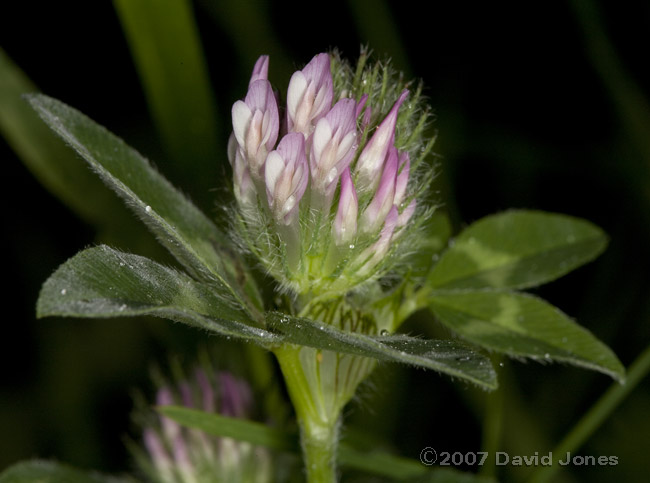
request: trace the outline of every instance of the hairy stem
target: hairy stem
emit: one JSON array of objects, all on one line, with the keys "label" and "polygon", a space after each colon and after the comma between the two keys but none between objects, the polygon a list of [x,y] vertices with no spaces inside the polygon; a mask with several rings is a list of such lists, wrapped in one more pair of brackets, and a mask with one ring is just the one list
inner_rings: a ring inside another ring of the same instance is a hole
[{"label": "hairy stem", "polygon": [[340,410],[333,414],[328,414],[322,410],[322,395],[315,394],[307,379],[300,360],[300,347],[284,345],[274,350],[284,377],[290,397],[295,409],[300,428],[301,444],[308,483],[331,483],[336,482],[336,455],[340,414]]}]

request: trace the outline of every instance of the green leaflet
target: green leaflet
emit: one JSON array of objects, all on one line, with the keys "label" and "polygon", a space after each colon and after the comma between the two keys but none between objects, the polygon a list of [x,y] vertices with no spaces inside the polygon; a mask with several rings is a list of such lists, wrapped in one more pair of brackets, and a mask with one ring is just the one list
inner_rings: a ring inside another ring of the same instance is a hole
[{"label": "green leaflet", "polygon": [[525,294],[500,291],[469,291],[465,292],[444,292],[434,293],[429,296],[429,307],[440,321],[471,342],[480,346],[515,356],[529,357],[538,360],[559,361],[602,372],[621,382],[625,379],[625,369],[614,353],[586,329],[578,325],[559,310],[541,299]]},{"label": "green leaflet", "polygon": [[76,151],[81,155],[112,189],[116,191],[146,224],[159,240],[195,277],[212,282],[223,294],[228,293],[253,314],[261,309],[261,300],[253,280],[226,237],[204,214],[152,167],[148,161],[118,138],[76,110],[56,100],[43,95],[33,95],[28,98],[32,105],[46,123]]},{"label": "green leaflet", "polygon": [[95,472],[86,472],[57,462],[38,460],[27,461],[19,462],[8,468],[0,475],[0,483],[112,483],[134,483],[136,480],[129,478],[120,478],[103,475]]},{"label": "green leaflet", "polygon": [[263,345],[276,342],[277,337],[266,331],[253,326],[253,321],[232,301],[226,300],[214,292],[209,285],[197,282],[185,274],[163,266],[144,257],[123,253],[105,246],[101,246],[82,251],[63,264],[43,285],[37,304],[38,317],[53,316],[102,318],[121,316],[155,315],[195,326],[229,337],[238,337]]},{"label": "green leaflet", "polygon": [[451,290],[493,288],[524,288],[536,286],[555,279],[593,259],[603,251],[607,243],[607,237],[599,228],[587,221],[564,215],[532,211],[509,211],[481,219],[464,230],[440,259],[429,274],[428,287],[438,290]]},{"label": "green leaflet", "polygon": [[461,342],[450,340],[425,340],[403,335],[381,336],[371,336],[343,331],[332,326],[322,324],[303,318],[292,317],[281,313],[268,313],[267,318],[268,329],[283,334],[285,342],[312,347],[319,349],[370,357],[381,361],[398,362],[424,368],[432,369],[438,372],[465,380],[489,390],[497,387],[496,375],[488,358],[474,351]]}]

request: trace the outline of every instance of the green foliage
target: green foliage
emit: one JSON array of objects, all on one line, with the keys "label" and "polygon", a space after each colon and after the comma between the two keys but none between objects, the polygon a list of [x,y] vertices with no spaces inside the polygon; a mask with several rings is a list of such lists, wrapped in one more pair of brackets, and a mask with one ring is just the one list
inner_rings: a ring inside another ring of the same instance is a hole
[{"label": "green foliage", "polygon": [[[134,1],[114,0],[114,5],[130,48],[155,123],[163,140],[179,168],[175,174],[181,179],[198,183],[199,197],[208,196],[218,164],[214,160],[225,159],[225,153],[218,141],[219,130],[215,108],[215,101],[191,4],[188,0],[144,0]],[[189,165],[193,166],[191,175],[185,168]],[[202,176],[193,176],[199,172]]]},{"label": "green foliage", "polygon": [[587,330],[579,326],[557,309],[536,297],[505,290],[533,287],[554,279],[595,258],[606,247],[607,237],[601,230],[589,222],[564,215],[520,210],[489,216],[474,223],[462,232],[433,268],[428,277],[423,297],[430,309],[442,323],[476,345],[517,357],[527,357],[544,361],[560,361],[599,371],[609,375],[620,382],[624,380],[625,369],[612,351]]},{"label": "green foliage", "polygon": [[116,191],[157,237],[160,241],[192,275],[211,284],[222,294],[232,296],[253,313],[260,308],[259,295],[252,279],[241,261],[235,255],[235,251],[225,234],[179,191],[174,188],[148,161],[118,138],[79,112],[60,102],[43,95],[36,95],[29,98],[32,105],[46,123],[88,162],[109,187]]},{"label": "green foliage", "polygon": [[496,376],[488,358],[457,341],[449,340],[426,340],[403,335],[381,336],[370,336],[341,330],[334,327],[304,318],[298,318],[278,313],[269,313],[267,319],[269,328],[284,335],[286,342],[327,350],[369,357],[382,361],[397,362],[434,370],[478,385],[486,389],[493,389],[497,387]]},{"label": "green foliage", "polygon": [[35,460],[18,463],[5,470],[0,476],[0,483],[134,483],[135,480],[128,478],[119,478],[102,475],[94,472],[87,472],[70,467],[56,462]]},{"label": "green foliage", "polygon": [[528,357],[543,361],[559,361],[599,371],[609,375],[622,383],[625,377],[625,369],[611,350],[588,331],[575,323],[559,310],[539,298],[526,294],[496,291],[469,291],[458,293],[437,293],[430,296],[430,308],[440,321],[468,340],[480,346],[516,357]]},{"label": "green foliage", "polygon": [[104,246],[82,251],[62,265],[44,284],[37,303],[37,313],[38,317],[61,316],[99,318],[126,316],[153,315],[164,317],[230,337],[237,337],[262,344],[268,344],[276,340],[272,334],[253,326],[253,321],[231,301],[224,300],[209,284],[199,283],[184,273],[163,266],[144,257],[123,253]]},{"label": "green foliage", "polygon": [[[188,272],[184,273],[146,258],[125,253],[103,246],[85,250],[61,266],[43,286],[37,306],[38,316],[109,317],[149,315],[161,316],[228,337],[244,339],[268,348],[300,346],[427,368],[491,390],[497,387],[496,375],[488,357],[457,340],[425,340],[404,335],[368,335],[345,330],[305,318],[274,312],[264,313],[265,305],[256,283],[234,244],[218,227],[132,148],[84,115],[58,101],[40,94],[28,98],[42,119],[91,166],[128,205]],[[423,226],[420,235],[426,238],[421,251],[411,256],[413,280],[426,280],[422,288],[408,278],[383,304],[377,302],[373,310],[388,320],[400,320],[417,308],[427,306],[443,324],[477,346],[516,357],[527,357],[544,361],[560,361],[603,372],[622,382],[626,371],[610,349],[551,305],[533,296],[510,291],[537,286],[565,274],[596,257],[606,247],[607,237],[595,225],[569,216],[529,211],[511,211],[481,219],[462,232],[435,263],[451,232],[448,218],[437,214]],[[295,448],[293,441],[281,432],[245,421],[206,419],[205,415],[170,407],[162,412],[186,425],[282,450]],[[352,452],[347,461],[354,466],[364,459]],[[359,311],[372,309],[362,302]],[[338,414],[329,422],[336,425]]]},{"label": "green foliage", "polygon": [[[38,302],[38,315],[97,317],[136,315],[158,315],[216,332],[222,335],[244,338],[265,345],[286,342],[410,364],[428,368],[470,381],[488,389],[496,388],[496,377],[488,359],[453,341],[427,341],[406,337],[374,338],[318,325],[304,319],[287,324],[288,317],[271,314],[266,318],[270,329],[280,333],[281,338],[255,326],[255,310],[261,306],[254,283],[223,233],[134,150],[125,145],[122,141],[77,111],[53,99],[40,95],[30,97],[30,102],[52,129],[71,145],[132,208],[193,277],[165,267],[145,258],[118,252],[107,247],[86,250],[67,262],[45,283]],[[257,298],[249,299],[247,293],[253,293]]]},{"label": "green foliage", "polygon": [[429,286],[437,290],[451,290],[497,288],[512,288],[519,289],[533,287],[558,278],[599,255],[606,247],[607,237],[600,229],[587,221],[563,215],[532,211],[518,211],[514,210],[484,218],[470,225],[454,240],[453,244],[442,256],[428,277]]},{"label": "green foliage", "polygon": [[234,418],[178,406],[162,406],[157,409],[161,414],[176,421],[180,424],[187,427],[201,430],[207,434],[220,437],[227,437],[276,450],[295,452],[299,452],[299,445],[297,435],[288,433],[280,429],[273,428],[267,425],[244,419]]},{"label": "green foliage", "polygon": [[[198,410],[175,406],[158,407],[159,412],[184,426],[202,431],[213,436],[231,438],[274,450],[298,454],[299,450],[298,435],[285,430],[247,420],[227,417]],[[343,441],[338,448],[338,458],[343,466],[375,475],[400,481],[427,482],[482,482],[486,483],[493,480],[450,469],[428,468],[419,461],[413,460],[382,451],[363,451]]]}]

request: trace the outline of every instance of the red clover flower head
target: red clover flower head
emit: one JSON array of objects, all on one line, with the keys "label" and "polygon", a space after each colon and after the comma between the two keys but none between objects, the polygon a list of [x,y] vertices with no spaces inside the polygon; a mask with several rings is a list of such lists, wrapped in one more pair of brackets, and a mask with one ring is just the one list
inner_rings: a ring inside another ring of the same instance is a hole
[{"label": "red clover flower head", "polygon": [[[203,481],[234,482],[273,482],[270,452],[266,449],[231,439],[211,436],[199,430],[186,428],[166,416],[157,416],[144,427],[142,436],[145,450],[140,459],[143,468],[154,482],[161,483],[198,483]],[[179,405],[212,413],[217,412],[226,417],[249,418],[253,404],[251,389],[247,383],[227,372],[213,373],[198,368],[192,377],[173,384],[165,384],[157,390],[156,406]]]},{"label": "red clover flower head", "polygon": [[[302,69],[292,75],[286,95],[286,106],[280,105],[268,79],[269,58],[262,55],[255,65],[245,99],[235,102],[232,111],[233,134],[230,139],[228,153],[233,170],[233,184],[238,211],[235,233],[242,244],[284,288],[299,294],[343,294],[368,281],[390,272],[414,244],[409,239],[410,227],[430,211],[418,204],[417,197],[431,179],[431,173],[416,169],[431,150],[433,142],[424,143],[422,133],[430,118],[428,110],[421,108],[421,87],[413,89],[386,64],[366,65],[367,55],[364,51],[356,69],[333,54],[319,53]],[[284,123],[279,122],[281,115],[287,115]]]}]

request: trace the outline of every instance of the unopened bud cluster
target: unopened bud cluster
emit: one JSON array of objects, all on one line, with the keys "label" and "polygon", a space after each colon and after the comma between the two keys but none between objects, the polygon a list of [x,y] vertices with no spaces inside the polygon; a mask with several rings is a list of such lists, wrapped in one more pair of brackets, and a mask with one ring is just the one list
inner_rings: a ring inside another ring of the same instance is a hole
[{"label": "unopened bud cluster", "polygon": [[286,106],[279,106],[279,97],[268,80],[269,57],[262,55],[255,65],[246,97],[232,105],[233,130],[228,151],[234,175],[234,192],[239,208],[237,232],[244,245],[284,287],[302,294],[343,294],[363,282],[388,272],[406,250],[400,249],[418,210],[417,198],[431,177],[416,174],[416,168],[432,148],[433,143],[423,144],[422,134],[430,115],[420,108],[420,90],[410,91],[407,85],[385,65],[365,66],[366,55],[362,54],[359,65],[354,69],[335,55],[317,54],[302,70],[292,74],[286,96]]},{"label": "unopened bud cluster", "polygon": [[[143,430],[143,440],[147,455],[140,459],[144,470],[155,483],[197,483],[209,481],[229,483],[234,482],[251,482],[260,483],[272,481],[271,457],[267,449],[231,439],[211,436],[199,430],[182,427],[176,422],[164,416],[157,416]],[[250,416],[252,404],[252,392],[247,383],[226,372],[213,373],[197,368],[192,379],[183,380],[174,385],[165,385],[157,391],[156,406],[178,405],[213,413],[217,412],[228,417],[245,418]]]}]

